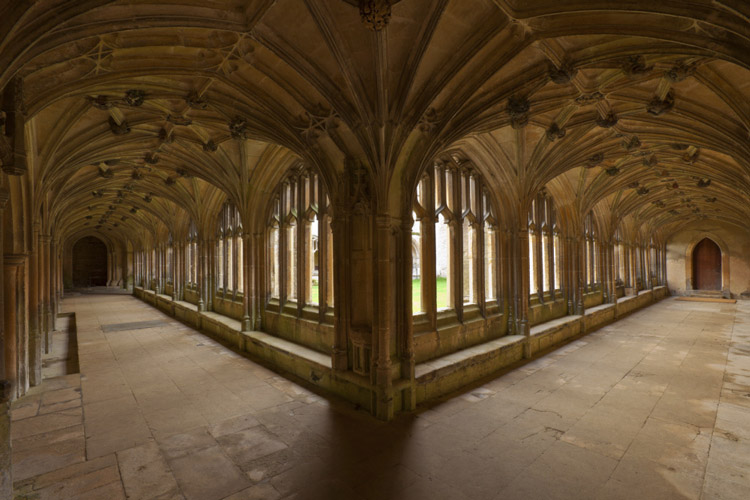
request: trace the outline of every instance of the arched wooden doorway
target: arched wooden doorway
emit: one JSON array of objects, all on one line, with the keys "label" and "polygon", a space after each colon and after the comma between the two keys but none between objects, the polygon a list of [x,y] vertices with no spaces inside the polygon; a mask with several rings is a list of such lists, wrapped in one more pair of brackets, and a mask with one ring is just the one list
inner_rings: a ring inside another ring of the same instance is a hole
[{"label": "arched wooden doorway", "polygon": [[694,289],[699,290],[722,290],[722,257],[720,248],[715,242],[708,238],[704,238],[696,246],[693,252],[693,269]]},{"label": "arched wooden doorway", "polygon": [[73,287],[107,286],[107,249],[105,244],[97,238],[92,236],[88,236],[81,239],[74,244],[72,257],[73,263]]}]

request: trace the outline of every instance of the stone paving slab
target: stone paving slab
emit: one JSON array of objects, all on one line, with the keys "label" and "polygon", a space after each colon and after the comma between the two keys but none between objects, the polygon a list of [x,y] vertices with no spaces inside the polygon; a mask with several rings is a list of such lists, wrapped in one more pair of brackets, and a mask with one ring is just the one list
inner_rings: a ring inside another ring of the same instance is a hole
[{"label": "stone paving slab", "polygon": [[[668,299],[579,339],[500,377],[428,405],[385,424],[337,399],[322,397],[250,361],[127,295],[87,295],[65,299],[63,306],[77,315],[81,375],[49,379],[13,405],[13,458],[17,498],[154,499],[441,499],[590,498],[625,499],[710,498],[743,499],[750,497],[750,304],[691,303]],[[136,323],[159,326],[103,331],[102,326]]]}]

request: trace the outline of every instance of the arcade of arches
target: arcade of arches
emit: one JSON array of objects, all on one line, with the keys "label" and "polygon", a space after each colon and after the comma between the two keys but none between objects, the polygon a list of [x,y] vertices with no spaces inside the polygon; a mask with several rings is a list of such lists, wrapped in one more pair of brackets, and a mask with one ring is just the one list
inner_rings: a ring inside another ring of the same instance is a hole
[{"label": "arcade of arches", "polygon": [[739,299],[750,295],[750,140],[750,6],[738,0],[679,2],[610,2],[595,0],[245,0],[207,1],[13,0],[0,4],[0,203],[2,215],[2,357],[4,432],[7,441],[9,403],[41,383],[42,360],[68,289],[92,286],[117,287],[286,375],[340,396],[385,421],[666,297],[710,290],[716,296]]}]

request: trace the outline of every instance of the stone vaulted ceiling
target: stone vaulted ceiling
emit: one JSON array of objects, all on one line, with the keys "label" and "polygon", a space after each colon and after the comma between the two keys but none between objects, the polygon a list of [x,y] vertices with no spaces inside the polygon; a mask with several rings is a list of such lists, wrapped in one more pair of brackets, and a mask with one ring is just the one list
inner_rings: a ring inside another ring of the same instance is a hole
[{"label": "stone vaulted ceiling", "polygon": [[623,220],[631,227],[658,230],[667,235],[691,220],[706,218],[745,227],[750,214],[750,4],[744,1],[438,0],[245,0],[118,1],[90,0],[11,1],[0,4],[0,87],[22,84],[26,123],[26,158],[35,195],[34,207],[49,203],[52,226],[72,238],[94,231],[131,238],[145,231],[164,229],[159,222],[205,218],[228,196],[246,213],[264,208],[262,202],[290,165],[301,162],[315,165],[332,186],[350,161],[360,162],[372,175],[377,211],[387,214],[396,200],[409,196],[421,171],[442,154],[473,163],[483,173],[502,204],[506,225],[519,223],[532,196],[545,186],[571,221],[592,210],[607,219],[610,231]]}]

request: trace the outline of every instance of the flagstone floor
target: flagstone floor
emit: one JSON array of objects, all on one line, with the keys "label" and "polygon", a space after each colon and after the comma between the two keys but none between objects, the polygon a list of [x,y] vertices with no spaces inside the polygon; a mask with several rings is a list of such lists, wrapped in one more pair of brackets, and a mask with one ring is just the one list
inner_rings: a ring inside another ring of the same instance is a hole
[{"label": "flagstone floor", "polygon": [[714,304],[667,299],[483,384],[385,424],[336,399],[320,396],[239,355],[128,295],[78,295],[64,300],[64,311],[76,312],[80,374],[53,376],[12,405],[13,473],[18,499],[282,499],[585,499],[750,498],[750,303]]}]

